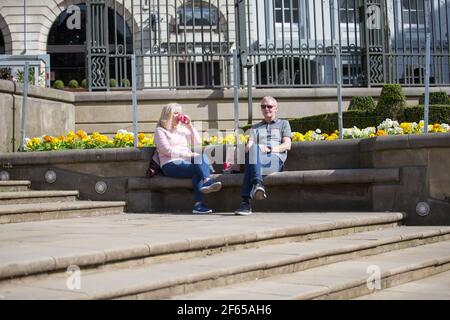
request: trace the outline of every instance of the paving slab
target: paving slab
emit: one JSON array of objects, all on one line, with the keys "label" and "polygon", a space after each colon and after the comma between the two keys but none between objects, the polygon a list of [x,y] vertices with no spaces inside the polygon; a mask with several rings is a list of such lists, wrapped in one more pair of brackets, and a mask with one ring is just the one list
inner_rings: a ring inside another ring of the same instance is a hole
[{"label": "paving slab", "polygon": [[450,300],[450,270],[427,278],[407,283],[360,297],[354,300]]},{"label": "paving slab", "polygon": [[[221,279],[225,276],[233,276],[248,272],[260,272],[272,267],[287,268],[284,272],[289,272],[289,265],[310,259],[314,256],[329,255],[355,250],[355,245],[345,236],[348,248],[344,246],[338,237],[332,238],[337,240],[335,244],[329,239],[321,239],[303,242],[281,244],[229,252],[185,260],[174,263],[169,262],[123,269],[101,270],[95,270],[85,273],[82,268],[82,293],[91,298],[110,298],[136,294],[159,288],[164,288],[194,282]],[[382,270],[390,268],[396,268],[423,261],[450,256],[450,240],[434,244],[401,250],[404,254],[405,259],[396,252],[374,256],[372,259],[359,259],[337,263],[323,267],[319,267],[299,273],[294,273],[295,280],[288,282],[296,286],[300,285],[299,292],[308,296],[313,294],[306,290],[307,286],[319,287],[323,291],[331,282],[323,282],[323,276],[333,278],[331,284],[344,285],[353,280],[367,277],[367,266],[374,264],[382,266]],[[67,274],[56,274],[44,279],[21,279],[0,283],[0,294],[9,299],[8,293],[15,297],[19,295],[24,286],[44,289],[47,297],[50,289],[61,297],[71,299],[71,295],[65,293]],[[382,244],[385,230],[368,231],[370,240],[360,240],[361,247],[368,245],[378,246],[372,238],[377,237]],[[408,227],[396,227],[398,234],[409,234]],[[278,295],[284,295],[286,291],[282,290]],[[266,290],[257,294],[267,294]],[[422,233],[414,230],[420,237]],[[388,237],[392,237],[392,233],[388,233]],[[242,289],[249,291],[248,287]],[[320,268],[328,268],[324,271]]]},{"label": "paving slab", "polygon": [[[369,276],[368,267],[373,266],[379,267],[382,277],[392,274],[400,270],[410,270],[422,266],[431,266],[444,257],[450,257],[450,240],[436,243],[389,252],[371,256],[357,258],[350,260],[326,265],[298,272],[275,276],[268,278],[245,282],[183,295],[174,296],[173,299],[213,299],[226,299],[230,296],[228,292],[247,292],[264,293],[270,288],[271,295],[286,295],[286,299],[300,299],[318,298],[317,292],[323,295],[365,284]],[[305,286],[302,290],[295,291],[295,286],[287,295],[286,284]],[[414,284],[413,287],[406,287],[405,291],[414,292]],[[393,295],[397,296],[399,287],[395,287]],[[419,283],[415,289],[421,288]],[[321,286],[322,292],[317,288]],[[382,295],[383,291],[376,293]],[[324,291],[323,287],[329,288]]]}]

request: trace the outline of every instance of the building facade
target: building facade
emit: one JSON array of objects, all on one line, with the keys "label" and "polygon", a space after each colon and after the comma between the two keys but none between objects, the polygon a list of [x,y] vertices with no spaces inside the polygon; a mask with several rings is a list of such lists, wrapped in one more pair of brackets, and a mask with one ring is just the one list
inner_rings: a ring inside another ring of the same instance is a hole
[{"label": "building facade", "polygon": [[118,87],[128,87],[131,83],[132,54],[136,56],[137,88],[181,89],[198,88],[230,88],[233,84],[233,50],[237,48],[239,55],[238,78],[241,85],[260,88],[271,87],[320,87],[336,85],[337,77],[336,59],[339,52],[343,86],[377,86],[386,83],[400,83],[406,86],[420,86],[424,84],[426,34],[431,34],[431,85],[441,86],[450,84],[449,64],[450,60],[450,1],[443,0],[161,0],[1,0],[0,5],[0,54],[15,55],[50,54],[50,81],[61,80],[67,85],[70,80],[86,81],[86,86],[93,90],[108,90]]}]

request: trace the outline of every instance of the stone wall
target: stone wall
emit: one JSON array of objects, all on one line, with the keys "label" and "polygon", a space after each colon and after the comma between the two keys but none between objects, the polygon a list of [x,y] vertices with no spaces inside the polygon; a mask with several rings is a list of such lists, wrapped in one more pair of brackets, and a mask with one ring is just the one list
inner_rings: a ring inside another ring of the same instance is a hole
[{"label": "stone wall", "polygon": [[[268,180],[270,199],[256,206],[255,211],[271,210],[300,212],[307,211],[393,211],[406,213],[405,223],[409,225],[450,225],[450,176],[447,171],[450,166],[450,134],[428,134],[381,137],[359,140],[294,143],[286,164],[285,172]],[[43,190],[79,190],[81,199],[100,200],[127,200],[127,212],[188,212],[193,201],[190,181],[173,180],[165,177],[145,178],[145,173],[155,148],[144,148],[140,149],[126,148],[127,149],[83,150],[13,154],[0,153],[0,171],[6,170],[12,179],[32,180],[32,189]],[[224,189],[221,193],[208,196],[207,201],[218,212],[231,209],[240,202],[241,175],[222,175]],[[423,216],[417,215],[416,208],[421,201],[430,207],[430,214]],[[109,189],[103,194],[95,193],[95,184],[103,180]],[[55,171],[57,179],[54,183],[45,182],[45,173],[49,170]]]},{"label": "stone wall", "polygon": [[[184,106],[183,112],[187,113],[194,120],[201,131],[212,130],[234,130],[234,107],[232,90],[190,90],[168,91],[149,90],[138,92],[138,131],[143,132],[153,132],[160,115],[163,106],[171,102],[177,102]],[[130,92],[121,91],[113,92],[84,92],[75,94],[76,114],[76,129],[82,129],[88,132],[98,132],[112,136],[117,130],[122,129],[132,131],[132,119],[131,96]],[[253,122],[259,121],[261,117],[259,103],[262,97],[269,95],[276,97],[279,101],[279,118],[295,118],[326,113],[337,112],[337,103],[336,88],[306,88],[304,89],[253,89]],[[343,93],[345,111],[348,107],[351,96],[373,96],[376,100],[381,92],[381,88],[344,88]],[[248,115],[247,92],[239,91],[239,113],[240,125],[247,125]],[[419,98],[423,92],[423,88],[403,88],[409,105],[417,105]],[[432,91],[445,91],[450,94],[450,88],[433,88]]]},{"label": "stone wall", "polygon": [[[29,90],[27,106],[27,112],[25,132],[26,137],[30,137],[41,136],[46,134],[57,136],[65,134],[75,129],[75,118],[74,97],[72,93],[68,92],[34,86],[30,86]],[[11,152],[18,150],[20,143],[20,133],[22,106],[23,85],[9,81],[0,80],[0,152]]]}]

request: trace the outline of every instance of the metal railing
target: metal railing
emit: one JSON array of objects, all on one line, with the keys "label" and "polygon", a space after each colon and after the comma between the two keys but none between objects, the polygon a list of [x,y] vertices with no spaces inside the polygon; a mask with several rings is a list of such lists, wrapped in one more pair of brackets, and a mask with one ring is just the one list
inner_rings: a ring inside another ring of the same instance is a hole
[{"label": "metal railing", "polygon": [[[109,89],[106,79],[115,78],[118,83],[130,77],[130,53],[136,54],[138,88],[179,89],[208,88],[233,88],[232,50],[237,49],[240,63],[238,76],[241,87],[280,88],[336,86],[335,45],[340,47],[342,70],[342,86],[377,86],[387,83],[399,83],[406,86],[424,85],[425,45],[426,34],[431,33],[431,63],[430,86],[450,85],[450,0],[202,0],[89,0],[87,14],[88,65],[92,89]],[[114,10],[113,19],[108,17],[107,10]],[[108,33],[109,27],[116,31]],[[118,21],[125,21],[118,27]]]}]

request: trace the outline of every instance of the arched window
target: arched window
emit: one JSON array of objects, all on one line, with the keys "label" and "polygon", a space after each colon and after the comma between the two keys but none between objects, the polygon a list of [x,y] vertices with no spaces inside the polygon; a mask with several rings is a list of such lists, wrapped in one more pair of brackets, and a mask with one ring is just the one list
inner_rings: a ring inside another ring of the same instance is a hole
[{"label": "arched window", "polygon": [[[73,79],[79,82],[86,78],[86,14],[87,8],[85,3],[75,5],[80,9],[80,29],[73,22],[73,15],[77,13],[75,9],[70,12],[66,10],[61,13],[53,24],[49,33],[47,44],[47,51],[50,55],[51,63],[51,76],[52,82],[55,80],[63,80],[66,86],[69,81]],[[109,7],[108,10],[108,27],[109,51],[113,54],[118,50],[123,52],[123,48],[125,43],[127,48],[126,53],[132,53],[133,49],[132,37],[130,29],[126,24],[122,16]],[[117,66],[117,59],[110,59],[110,72],[111,78],[115,78]],[[128,61],[126,68],[121,68],[127,70],[122,78],[131,79],[131,68]],[[116,85],[121,87],[121,82]]]},{"label": "arched window", "polygon": [[178,18],[178,24],[180,27],[184,26],[188,27],[199,26],[214,26],[218,25],[219,21],[219,12],[218,8],[213,5],[209,2],[197,0],[186,1],[185,3],[178,8],[177,12]]},{"label": "arched window", "polygon": [[1,29],[0,31],[0,54],[5,54],[5,44],[3,35]]}]

